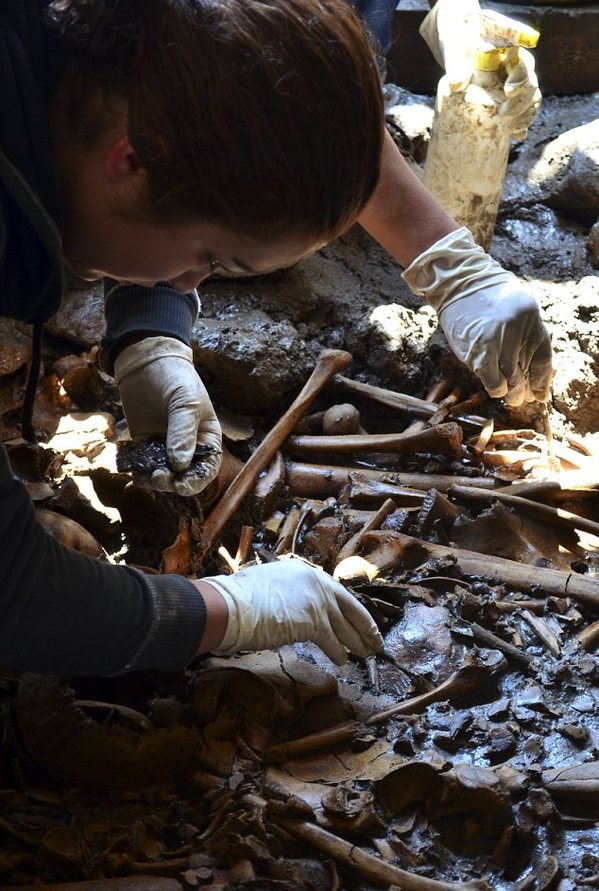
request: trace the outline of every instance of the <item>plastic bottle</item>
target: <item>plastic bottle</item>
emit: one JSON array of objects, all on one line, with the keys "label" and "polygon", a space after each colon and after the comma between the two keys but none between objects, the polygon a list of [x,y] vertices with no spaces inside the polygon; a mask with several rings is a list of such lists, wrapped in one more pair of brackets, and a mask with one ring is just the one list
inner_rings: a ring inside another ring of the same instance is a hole
[{"label": "plastic bottle", "polygon": [[[492,46],[474,52],[472,80],[464,91],[451,92],[446,75],[441,78],[438,87],[432,131],[424,169],[423,182],[456,221],[470,229],[476,241],[486,250],[490,248],[511,144],[511,122],[508,116],[501,116],[498,110],[506,98],[503,87],[507,74],[505,64],[509,54],[518,52],[517,46]],[[529,33],[516,33],[508,36],[529,46],[534,44]],[[502,42],[485,36],[491,43]]]}]

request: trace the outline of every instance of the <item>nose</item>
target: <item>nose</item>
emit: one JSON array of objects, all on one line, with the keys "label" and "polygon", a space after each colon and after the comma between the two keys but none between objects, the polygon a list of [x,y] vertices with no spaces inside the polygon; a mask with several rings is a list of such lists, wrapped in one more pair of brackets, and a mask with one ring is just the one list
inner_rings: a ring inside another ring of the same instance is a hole
[{"label": "nose", "polygon": [[212,265],[202,270],[191,270],[169,280],[169,283],[177,290],[183,293],[188,293],[192,291],[209,278],[213,272]]}]

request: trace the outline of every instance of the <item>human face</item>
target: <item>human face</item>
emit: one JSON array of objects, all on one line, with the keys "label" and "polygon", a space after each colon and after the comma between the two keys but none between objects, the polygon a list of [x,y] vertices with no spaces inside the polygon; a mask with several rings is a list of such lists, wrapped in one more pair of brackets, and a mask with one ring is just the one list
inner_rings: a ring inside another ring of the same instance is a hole
[{"label": "human face", "polygon": [[126,135],[119,127],[109,132],[97,145],[85,150],[74,148],[64,141],[57,141],[55,148],[63,202],[63,252],[66,263],[76,275],[88,281],[106,277],[151,287],[158,281],[170,281],[174,287],[185,293],[191,291],[219,269],[236,274],[263,274],[293,264],[322,246],[323,242],[297,235],[286,235],[257,240],[211,222],[201,221],[179,225],[162,223],[149,217],[140,198],[144,192],[145,172],[139,165]]},{"label": "human face", "polygon": [[178,290],[184,293],[191,291],[218,270],[241,276],[263,274],[291,265],[318,249],[323,243],[292,235],[260,240],[250,238],[213,223],[201,222],[180,226],[155,225],[145,221],[113,218],[110,226],[97,227],[93,225],[86,227],[85,238],[81,227],[75,239],[65,240],[64,251],[67,264],[81,278],[93,280],[106,276],[144,286],[152,286],[158,281],[168,281]]}]

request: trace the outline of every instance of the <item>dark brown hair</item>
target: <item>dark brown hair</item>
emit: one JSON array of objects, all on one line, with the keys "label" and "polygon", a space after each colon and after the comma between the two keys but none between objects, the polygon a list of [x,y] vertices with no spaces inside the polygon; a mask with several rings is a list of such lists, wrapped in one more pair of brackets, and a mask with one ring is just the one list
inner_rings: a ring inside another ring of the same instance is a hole
[{"label": "dark brown hair", "polygon": [[66,62],[64,81],[71,96],[70,108],[84,109],[86,97],[122,98],[128,106],[130,139],[148,173],[147,203],[154,216],[168,223],[207,219],[257,238],[284,232],[329,239],[350,226],[370,196],[377,182],[384,124],[380,79],[374,54],[362,25],[345,0],[57,0],[51,4],[51,15]]}]

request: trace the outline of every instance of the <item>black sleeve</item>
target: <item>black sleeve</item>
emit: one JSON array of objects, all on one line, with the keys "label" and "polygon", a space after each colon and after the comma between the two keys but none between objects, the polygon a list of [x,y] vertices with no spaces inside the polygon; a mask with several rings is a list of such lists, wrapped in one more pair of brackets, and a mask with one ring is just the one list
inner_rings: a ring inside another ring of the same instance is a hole
[{"label": "black sleeve", "polygon": [[25,487],[13,477],[5,450],[0,444],[0,669],[63,676],[87,675],[108,676],[144,669],[177,670],[184,668],[195,656],[205,627],[206,609],[202,596],[188,580],[178,575],[146,575],[129,567],[112,565],[71,550],[61,545],[36,521],[34,509]]},{"label": "black sleeve", "polygon": [[105,277],[104,285],[107,331],[102,343],[102,367],[112,375],[115,352],[121,343],[134,336],[139,340],[139,335],[152,336],[160,335],[172,337],[190,346],[192,329],[200,308],[199,298],[196,291],[186,294],[179,292],[167,282],[159,282],[153,288],[120,283]]}]

